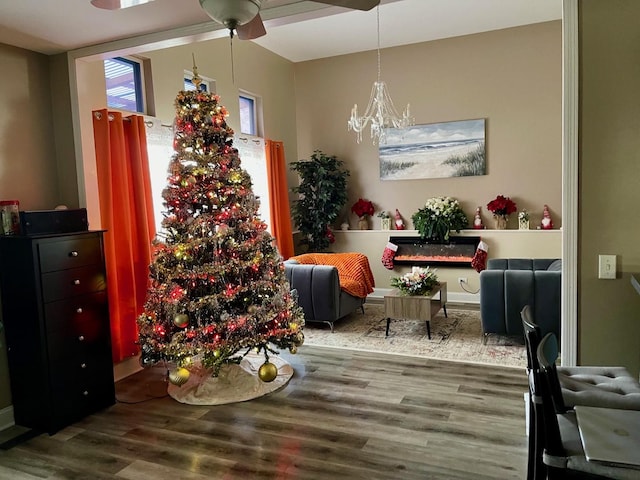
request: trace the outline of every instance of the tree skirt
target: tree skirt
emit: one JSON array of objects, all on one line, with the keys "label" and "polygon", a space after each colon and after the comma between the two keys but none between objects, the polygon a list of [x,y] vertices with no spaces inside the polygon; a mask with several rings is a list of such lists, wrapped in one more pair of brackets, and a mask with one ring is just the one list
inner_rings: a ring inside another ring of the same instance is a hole
[{"label": "tree skirt", "polygon": [[193,369],[187,382],[180,387],[169,383],[168,394],[178,402],[194,405],[218,405],[245,401],[260,397],[277,390],[287,384],[293,375],[293,369],[290,364],[276,356],[270,356],[269,361],[278,368],[278,376],[271,382],[267,383],[262,381],[258,376],[258,370],[264,362],[264,355],[251,353],[242,359],[241,363],[227,365],[221,369],[218,377],[212,377],[208,371],[203,369]]}]

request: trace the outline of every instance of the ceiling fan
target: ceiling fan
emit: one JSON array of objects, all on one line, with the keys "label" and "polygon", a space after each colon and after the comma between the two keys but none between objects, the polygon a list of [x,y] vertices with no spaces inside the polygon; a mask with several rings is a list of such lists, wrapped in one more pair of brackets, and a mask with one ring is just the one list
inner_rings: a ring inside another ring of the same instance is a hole
[{"label": "ceiling fan", "polygon": [[[212,19],[228,28],[232,37],[235,30],[240,39],[255,39],[267,34],[259,12],[264,0],[199,0],[201,7]],[[371,9],[379,4],[381,0],[313,0],[319,3],[366,11]],[[114,10],[149,2],[154,0],[91,0],[91,4],[99,8]]]}]

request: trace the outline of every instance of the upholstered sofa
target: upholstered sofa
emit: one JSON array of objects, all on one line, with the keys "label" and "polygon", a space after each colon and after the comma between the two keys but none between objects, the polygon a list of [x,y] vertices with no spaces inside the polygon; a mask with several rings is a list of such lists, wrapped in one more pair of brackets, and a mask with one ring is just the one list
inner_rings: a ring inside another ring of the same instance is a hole
[{"label": "upholstered sofa", "polygon": [[483,337],[485,343],[489,334],[497,334],[518,336],[523,335],[521,312],[525,305],[531,305],[533,313],[533,320],[540,326],[542,335],[552,332],[560,339],[561,285],[561,259],[497,258],[488,260],[486,269],[480,273],[480,308]]},{"label": "upholstered sofa", "polygon": [[303,264],[291,259],[284,262],[286,277],[290,284],[292,290],[296,290],[298,298],[298,303],[303,309],[306,322],[320,322],[327,323],[333,332],[335,322],[360,308],[364,314],[364,305],[367,297],[362,298],[349,294],[341,288],[337,266],[332,265],[314,264]]}]

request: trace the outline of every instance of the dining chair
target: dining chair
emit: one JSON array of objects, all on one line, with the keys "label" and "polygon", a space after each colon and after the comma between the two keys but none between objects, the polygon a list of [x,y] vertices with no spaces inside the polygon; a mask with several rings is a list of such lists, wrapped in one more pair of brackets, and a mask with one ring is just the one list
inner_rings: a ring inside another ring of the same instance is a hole
[{"label": "dining chair", "polygon": [[555,374],[555,363],[557,359],[558,349],[557,339],[553,333],[549,333],[541,339],[537,348],[536,355],[540,368],[529,373],[530,388],[535,414],[539,420],[536,425],[542,431],[542,435],[535,435],[539,438],[537,448],[542,454],[542,461],[546,468],[546,477],[544,471],[536,471],[536,480],[547,478],[550,480],[572,478],[589,479],[604,479],[637,480],[640,474],[640,470],[605,464],[587,460],[582,445],[576,416],[574,411],[557,414],[551,391],[553,384],[552,378]]},{"label": "dining chair", "polygon": [[[552,366],[551,379],[551,392],[557,413],[563,413],[577,405],[614,408],[634,410],[640,410],[640,385],[623,366],[587,366],[557,367],[555,361]],[[541,338],[541,329],[533,322],[532,307],[527,305],[521,310],[527,357],[527,367],[529,369],[538,369],[537,348]]]},{"label": "dining chair", "polygon": [[546,467],[542,461],[542,454],[543,442],[542,437],[543,433],[542,416],[536,414],[536,409],[534,403],[536,399],[536,394],[532,377],[539,369],[537,358],[533,358],[537,355],[535,348],[532,352],[531,346],[535,344],[536,350],[539,343],[539,332],[537,328],[527,328],[525,325],[524,332],[528,362],[527,373],[529,380],[529,391],[527,397],[527,430],[528,434],[527,473],[526,480],[541,480],[546,478]]}]

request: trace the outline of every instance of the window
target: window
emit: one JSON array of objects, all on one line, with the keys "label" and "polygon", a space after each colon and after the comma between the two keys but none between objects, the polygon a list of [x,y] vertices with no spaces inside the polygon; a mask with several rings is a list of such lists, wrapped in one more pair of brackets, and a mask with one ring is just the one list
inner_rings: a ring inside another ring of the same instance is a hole
[{"label": "window", "polygon": [[246,93],[242,93],[239,97],[240,117],[240,129],[243,134],[258,136],[257,125],[257,113],[256,105],[257,101],[256,97]]},{"label": "window", "polygon": [[107,107],[142,113],[144,112],[144,99],[142,85],[143,85],[141,63],[133,59],[120,57],[104,60],[104,66],[106,83]]},{"label": "window", "polygon": [[[202,91],[215,93],[215,80],[210,78],[199,75],[201,80],[200,89]],[[185,70],[184,75],[184,91],[193,91],[196,89],[193,80],[193,73]]]}]

